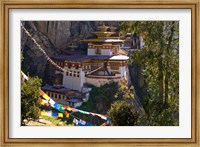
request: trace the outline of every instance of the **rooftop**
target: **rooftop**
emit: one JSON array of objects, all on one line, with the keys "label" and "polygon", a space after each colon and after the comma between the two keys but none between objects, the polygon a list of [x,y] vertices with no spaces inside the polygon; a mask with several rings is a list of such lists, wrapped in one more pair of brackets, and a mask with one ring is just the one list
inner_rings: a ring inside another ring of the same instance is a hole
[{"label": "rooftop", "polygon": [[80,62],[86,60],[91,59],[86,55],[53,55],[55,56],[51,56],[51,58],[59,60],[67,60]]},{"label": "rooftop", "polygon": [[77,50],[73,51],[65,49],[66,50],[62,50],[63,53],[67,55],[82,55],[86,54],[86,51],[81,50]]},{"label": "rooftop", "polygon": [[67,102],[77,103],[78,102],[84,102],[80,99],[69,99],[71,100],[67,100]]},{"label": "rooftop", "polygon": [[63,94],[65,94],[71,91],[75,91],[64,87],[62,87],[58,86],[60,87],[56,86],[58,87],[54,86],[46,85],[42,87],[42,90],[47,91],[55,92]]},{"label": "rooftop", "polygon": [[112,56],[106,55],[89,55],[87,56],[91,59],[104,59],[105,60],[110,58]]},{"label": "rooftop", "polygon": [[80,41],[87,42],[99,42],[108,43],[106,42],[112,43],[116,43],[120,42],[118,43],[124,42],[124,40],[116,39],[102,39],[97,38],[93,39],[88,39],[82,40]]},{"label": "rooftop", "polygon": [[67,60],[80,62],[85,60],[96,59],[105,59],[103,60],[108,59],[112,56],[104,55],[53,55],[55,56],[51,56],[51,58],[59,60]]},{"label": "rooftop", "polygon": [[128,56],[122,55],[115,55],[110,58],[108,59],[111,60],[128,60],[130,58]]}]

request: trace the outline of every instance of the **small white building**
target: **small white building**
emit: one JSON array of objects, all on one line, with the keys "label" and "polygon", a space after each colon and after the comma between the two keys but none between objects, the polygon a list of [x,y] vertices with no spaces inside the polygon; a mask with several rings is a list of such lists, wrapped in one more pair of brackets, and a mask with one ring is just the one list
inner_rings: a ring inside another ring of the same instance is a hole
[{"label": "small white building", "polygon": [[87,102],[89,98],[89,92],[83,93],[77,92],[79,91],[69,89],[62,86],[54,86],[46,85],[42,87],[42,91],[43,89],[49,97],[50,96],[55,102],[62,104],[67,105],[74,107],[78,107],[81,106],[83,102]]}]

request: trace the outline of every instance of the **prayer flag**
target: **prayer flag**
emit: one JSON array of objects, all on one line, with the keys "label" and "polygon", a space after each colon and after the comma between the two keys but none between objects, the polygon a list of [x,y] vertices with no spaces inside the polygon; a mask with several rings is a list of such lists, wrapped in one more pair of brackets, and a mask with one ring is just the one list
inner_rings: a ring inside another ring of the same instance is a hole
[{"label": "prayer flag", "polygon": [[83,125],[87,124],[86,123],[86,122],[80,119],[79,123],[81,123]]},{"label": "prayer flag", "polygon": [[88,112],[84,111],[83,114],[91,114]]},{"label": "prayer flag", "polygon": [[72,108],[73,113],[74,112],[77,112],[78,110],[74,108]]},{"label": "prayer flag", "polygon": [[88,122],[86,122],[86,126],[90,126],[92,125]]},{"label": "prayer flag", "polygon": [[46,94],[40,89],[39,93],[40,91],[40,95],[44,96],[42,95]]},{"label": "prayer flag", "polygon": [[106,122],[107,121],[108,124],[111,120],[110,118],[107,118]]},{"label": "prayer flag", "polygon": [[50,111],[49,111],[45,114],[48,116],[52,116],[52,112]]},{"label": "prayer flag", "polygon": [[44,116],[46,116],[47,113],[45,111],[41,111],[41,115]]},{"label": "prayer flag", "polygon": [[94,116],[96,114],[91,112],[89,113],[92,114]]},{"label": "prayer flag", "polygon": [[75,117],[73,121],[74,124],[78,125],[78,121]]},{"label": "prayer flag", "polygon": [[51,99],[50,98],[49,103],[52,105],[50,106],[54,106],[55,102]]},{"label": "prayer flag", "polygon": [[53,113],[51,115],[55,117],[59,114],[55,112],[51,112]]},{"label": "prayer flag", "polygon": [[64,109],[66,109],[68,107],[64,105],[63,108]]},{"label": "prayer flag", "polygon": [[71,111],[73,110],[69,107],[67,107],[68,112],[69,111]]},{"label": "prayer flag", "polygon": [[63,114],[62,113],[58,113],[58,117],[59,117],[63,118]]},{"label": "prayer flag", "polygon": [[65,112],[65,111],[61,109],[58,110],[63,113]]},{"label": "prayer flag", "polygon": [[65,112],[66,118],[69,118],[69,113],[67,112]]},{"label": "prayer flag", "polygon": [[46,103],[43,101],[41,101],[40,104],[44,105]]},{"label": "prayer flag", "polygon": [[43,97],[48,101],[50,98],[47,94],[44,94]]},{"label": "prayer flag", "polygon": [[22,70],[21,73],[24,79],[25,78],[27,80],[28,80],[28,76],[26,76],[23,72]]},{"label": "prayer flag", "polygon": [[100,126],[106,126],[106,123],[104,123]]},{"label": "prayer flag", "polygon": [[107,120],[107,117],[103,115],[101,115],[101,118],[105,120]]},{"label": "prayer flag", "polygon": [[60,107],[59,106],[56,102],[54,105],[55,110],[56,108],[58,111]]},{"label": "prayer flag", "polygon": [[82,126],[84,125],[79,122],[78,123],[78,126]]}]

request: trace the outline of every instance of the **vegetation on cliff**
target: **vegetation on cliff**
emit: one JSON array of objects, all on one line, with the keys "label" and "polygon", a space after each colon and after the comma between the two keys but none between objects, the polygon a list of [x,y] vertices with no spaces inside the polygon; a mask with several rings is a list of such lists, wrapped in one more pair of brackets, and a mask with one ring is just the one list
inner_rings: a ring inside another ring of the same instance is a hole
[{"label": "vegetation on cliff", "polygon": [[[37,77],[32,77],[34,78],[29,77],[29,80],[21,82],[21,125],[24,125],[30,121],[28,120],[35,120],[39,119],[39,108],[38,99],[40,96],[39,92],[39,88],[41,85],[41,79],[40,79]],[[26,121],[26,122],[24,121],[25,119]]]},{"label": "vegetation on cliff", "polygon": [[[83,104],[79,109],[108,115],[111,119],[111,125],[137,125],[160,126],[171,126],[179,124],[179,33],[179,26],[178,22],[170,21],[145,21],[141,22],[123,22],[120,27],[120,31],[125,34],[128,33],[136,33],[143,37],[145,44],[142,49],[138,49],[130,55],[130,61],[129,65],[130,73],[134,73],[137,68],[140,76],[136,77],[132,77],[136,75],[131,74],[131,79],[139,79],[144,81],[143,86],[138,86],[138,83],[133,83],[134,88],[130,88],[123,84],[119,85],[116,83],[112,82],[99,87],[92,86],[92,92],[91,90],[89,101]],[[28,72],[28,71],[33,75],[40,75],[44,80],[46,75],[46,83],[50,83],[50,77],[54,72],[53,68],[47,64],[46,59],[43,59],[43,56],[35,50],[33,45],[30,40],[26,38],[24,34],[22,34],[22,48],[24,56],[27,57],[23,63],[22,61],[22,69]],[[38,119],[38,109],[37,99],[39,96],[39,88],[41,85],[41,80],[37,78],[30,78],[27,82],[22,82],[21,86],[22,90],[21,99],[22,125],[25,125],[23,121],[25,119]],[[44,46],[47,53],[54,54],[58,52],[58,47],[62,46],[61,41],[63,40],[55,40],[60,34],[54,35],[55,39],[52,39],[52,33],[49,23],[44,25],[48,25],[47,32],[41,33],[43,29],[35,27],[40,24],[34,26],[34,22],[26,22],[26,25],[31,28],[31,31]],[[74,113],[75,116],[96,125],[101,125],[104,121],[97,117],[93,117],[77,113]],[[75,31],[78,28],[82,29],[78,24],[73,27],[69,23],[65,24],[62,24],[63,27],[68,26],[67,37],[68,39],[73,36],[69,31],[69,30],[81,38],[81,33]],[[86,35],[88,28],[91,28],[91,24],[85,23],[86,30],[79,31]],[[136,108],[137,96],[139,96],[139,100],[142,104],[142,108],[138,104]],[[59,38],[65,39],[65,33]],[[144,110],[144,114],[140,112],[140,108]],[[67,44],[67,39],[64,45],[65,47]],[[52,26],[55,23],[51,22]],[[55,33],[57,28],[55,28]]]},{"label": "vegetation on cliff", "polygon": [[121,32],[134,32],[142,36],[145,44],[143,48],[136,51],[130,56],[130,64],[139,66],[143,69],[142,74],[144,77],[145,84],[144,95],[145,96],[141,97],[146,114],[144,120],[146,120],[146,125],[167,125],[178,125],[179,121],[178,122],[179,94],[179,33],[179,26],[178,22],[170,21],[145,21],[143,22],[126,22],[122,23],[121,28]]}]

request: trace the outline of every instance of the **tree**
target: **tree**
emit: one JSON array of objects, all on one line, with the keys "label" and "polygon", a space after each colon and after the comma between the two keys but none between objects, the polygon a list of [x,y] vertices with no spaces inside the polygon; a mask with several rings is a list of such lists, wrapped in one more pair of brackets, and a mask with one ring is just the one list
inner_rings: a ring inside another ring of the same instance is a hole
[{"label": "tree", "polygon": [[[34,78],[29,77],[29,80],[25,81],[21,81],[21,125],[25,125],[28,121],[32,119],[35,120],[39,118],[39,111],[38,102],[37,102],[40,95],[39,94],[39,88],[41,85],[41,79],[40,79],[37,77],[32,77]],[[23,120],[27,120],[26,122]]]},{"label": "tree", "polygon": [[115,98],[127,100],[125,99],[133,99],[134,97],[134,89],[132,85],[130,88],[129,88],[127,84],[127,81],[125,80],[121,80],[119,83],[118,91],[117,92],[115,96]]},{"label": "tree", "polygon": [[138,116],[137,112],[132,108],[132,105],[128,103],[124,100],[120,100],[116,101],[112,104],[110,109],[108,111],[108,115],[111,119],[111,125],[116,126],[132,126],[136,125],[137,120]]},{"label": "tree", "polygon": [[[140,22],[123,22],[121,25],[121,29],[123,33],[131,32],[143,36],[145,45],[140,51],[140,49],[133,53],[130,57],[130,64],[137,64],[143,68],[142,74],[144,75],[146,86],[146,96],[142,98],[144,102],[143,105],[146,112],[147,125],[172,125],[177,124],[178,105],[179,93],[179,35],[178,31],[179,27],[178,22],[172,21],[142,21]],[[171,121],[162,121],[164,120],[173,120]]]},{"label": "tree", "polygon": [[134,92],[134,89],[131,85],[130,89],[127,84],[127,81],[123,80],[119,82],[118,90],[116,94],[115,93],[115,98],[117,98],[117,102],[116,100],[111,106],[107,113],[108,115],[111,119],[111,125],[120,126],[132,126],[136,125],[138,119],[139,113],[137,112],[137,108],[134,107],[133,103],[137,103],[138,102],[133,100],[135,100]]}]

